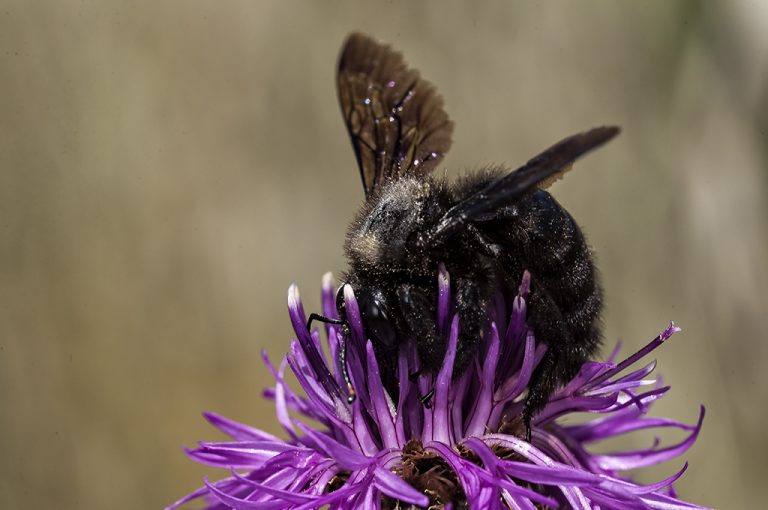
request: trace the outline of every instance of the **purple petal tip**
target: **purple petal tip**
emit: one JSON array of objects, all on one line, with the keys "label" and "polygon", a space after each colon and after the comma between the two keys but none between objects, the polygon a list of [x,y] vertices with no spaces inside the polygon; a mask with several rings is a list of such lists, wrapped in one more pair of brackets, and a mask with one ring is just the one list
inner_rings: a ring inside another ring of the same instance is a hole
[{"label": "purple petal tip", "polygon": [[663,330],[659,336],[661,341],[663,342],[667,340],[674,334],[682,331],[682,329],[675,325],[674,321],[670,321],[669,325]]},{"label": "purple petal tip", "polygon": [[290,284],[288,291],[288,305],[289,309],[295,310],[299,308],[300,304],[300,295],[298,287],[296,284]]},{"label": "purple petal tip", "polygon": [[322,280],[322,288],[324,291],[331,290],[332,292],[333,286],[333,276],[331,272],[327,272],[323,275]]}]

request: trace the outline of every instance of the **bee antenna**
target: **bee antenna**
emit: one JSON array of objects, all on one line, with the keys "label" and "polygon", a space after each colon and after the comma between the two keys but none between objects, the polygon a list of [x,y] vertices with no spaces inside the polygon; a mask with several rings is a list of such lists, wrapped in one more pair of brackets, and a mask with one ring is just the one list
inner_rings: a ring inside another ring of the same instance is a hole
[{"label": "bee antenna", "polygon": [[330,318],[316,313],[311,313],[306,326],[308,331],[311,331],[312,322],[316,320],[316,321],[329,324],[340,325],[347,325],[346,321],[339,319]]},{"label": "bee antenna", "polygon": [[347,386],[348,393],[347,402],[352,405],[356,399],[356,393],[353,386],[348,372],[347,361],[347,347],[346,334],[341,335],[340,363],[343,378]]},{"label": "bee antenna", "polygon": [[331,318],[315,313],[311,313],[307,323],[307,330],[310,330],[313,321],[343,326],[345,330],[341,336],[340,362],[342,375],[347,387],[348,393],[347,402],[352,405],[356,399],[356,393],[350,379],[346,360],[347,356],[347,351],[346,332],[348,329],[348,324],[346,320]]}]

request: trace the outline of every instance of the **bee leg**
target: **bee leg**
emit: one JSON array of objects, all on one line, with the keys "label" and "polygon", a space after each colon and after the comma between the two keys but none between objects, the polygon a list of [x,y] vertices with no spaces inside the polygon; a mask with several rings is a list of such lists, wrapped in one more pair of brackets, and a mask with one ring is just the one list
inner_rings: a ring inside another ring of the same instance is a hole
[{"label": "bee leg", "polygon": [[455,307],[459,317],[460,329],[454,366],[454,377],[462,374],[471,361],[487,328],[488,320],[487,311],[488,303],[492,295],[492,287],[488,276],[491,272],[481,267],[474,274],[464,278],[457,279],[456,284]]},{"label": "bee leg", "polygon": [[517,206],[507,206],[505,207],[501,207],[491,212],[484,213],[474,218],[473,221],[481,223],[490,221],[509,220],[513,220],[520,217],[520,212]]},{"label": "bee leg", "polygon": [[[434,396],[435,390],[433,386],[428,392],[424,394],[419,396],[418,398],[426,409],[431,409],[432,405],[431,401]],[[409,374],[409,381],[413,384],[417,383],[419,376],[426,372],[421,368],[415,372]]]},{"label": "bee leg", "polygon": [[[401,313],[406,325],[416,342],[421,363],[419,370],[414,375],[415,377],[435,369],[439,369],[439,358],[441,347],[436,333],[435,322],[435,308],[436,296],[428,296],[427,292],[411,284],[401,284],[396,291]],[[437,358],[438,364],[433,363]]]},{"label": "bee leg", "polygon": [[431,400],[434,397],[435,391],[434,387],[424,395],[418,397],[419,399],[422,403],[425,408],[430,409],[432,406]]},{"label": "bee leg", "polygon": [[[435,321],[436,312],[435,308],[436,296],[428,296],[424,290],[418,288],[411,284],[403,284],[398,287],[397,292],[401,312],[406,324],[416,341],[420,360],[420,366],[418,370],[409,376],[413,383],[420,375],[439,370],[444,352],[444,344],[437,336]],[[434,394],[434,387],[418,398],[426,408],[430,408],[432,398]]]},{"label": "bee leg", "polygon": [[532,374],[524,409],[523,416],[527,438],[530,439],[531,421],[533,416],[544,408],[548,402],[550,396],[558,384],[568,380],[572,376],[565,360],[569,358],[569,348],[574,345],[572,337],[560,310],[551,296],[545,288],[532,282],[532,287],[528,299],[528,324],[533,330],[537,340],[546,344],[548,348],[543,358]]},{"label": "bee leg", "polygon": [[475,241],[474,246],[478,247],[484,254],[497,260],[503,253],[503,248],[492,241],[473,224],[469,223],[466,227],[466,231],[472,236],[474,241]]}]

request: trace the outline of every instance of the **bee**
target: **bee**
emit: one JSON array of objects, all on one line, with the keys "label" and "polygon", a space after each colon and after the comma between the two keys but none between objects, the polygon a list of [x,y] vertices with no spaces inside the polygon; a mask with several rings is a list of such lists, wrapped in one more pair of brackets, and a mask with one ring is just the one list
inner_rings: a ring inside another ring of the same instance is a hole
[{"label": "bee", "polygon": [[[344,42],[338,64],[337,82],[340,105],[365,189],[365,201],[348,229],[344,249],[350,265],[343,281],[353,289],[368,338],[372,341],[377,356],[392,367],[402,339],[414,339],[421,363],[420,373],[440,371],[448,340],[436,330],[437,287],[434,282],[441,262],[449,272],[460,328],[453,374],[460,376],[476,353],[489,323],[487,309],[496,290],[515,291],[525,270],[531,275],[527,320],[537,339],[549,348],[533,373],[522,416],[529,438],[531,418],[544,407],[555,388],[573,378],[581,365],[600,348],[602,292],[593,258],[577,222],[545,189],[570,169],[576,159],[614,138],[620,130],[616,127],[599,127],[561,140],[514,171],[501,167],[488,167],[453,182],[432,173],[451,146],[453,125],[434,86],[405,64],[402,54],[364,34],[353,33]],[[314,314],[309,319],[346,324],[344,284],[337,295],[338,320]],[[391,376],[388,391],[397,394],[396,379]],[[351,402],[355,393],[345,373]]]}]

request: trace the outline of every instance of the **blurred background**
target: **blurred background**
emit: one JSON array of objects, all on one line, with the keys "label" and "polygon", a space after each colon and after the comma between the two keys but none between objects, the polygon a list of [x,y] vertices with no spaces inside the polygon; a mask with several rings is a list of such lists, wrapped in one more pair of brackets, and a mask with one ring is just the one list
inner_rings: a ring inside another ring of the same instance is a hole
[{"label": "blurred background", "polygon": [[768,189],[768,3],[743,1],[549,2],[297,2],[293,1],[155,2],[0,1],[0,508],[160,508],[201,485],[203,475],[224,476],[188,461],[180,447],[221,438],[199,415],[205,409],[279,433],[272,406],[259,395],[270,380],[259,358],[262,347],[278,359],[292,338],[285,303],[289,283],[299,283],[308,310],[317,310],[321,275],[346,267],[341,248],[346,225],[363,198],[354,158],[337,108],[334,75],[338,49],[347,32],[360,29],[393,44],[441,91],[456,126],[453,147],[444,164],[453,176],[490,162],[516,165],[565,135],[608,122],[623,126],[621,137],[583,162],[551,190],[583,226],[599,258],[607,294],[606,345],[622,337],[628,350],[644,345],[673,318],[684,330],[658,352],[661,372],[674,389],[652,412],[694,423],[701,403],[708,414],[698,443],[677,462],[643,473],[642,480],[657,480],[674,472],[686,458],[691,466],[678,485],[683,498],[719,508],[758,508],[766,501],[768,468],[767,411]]}]

